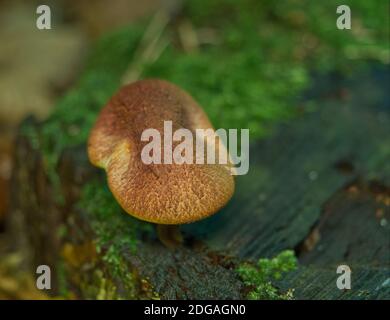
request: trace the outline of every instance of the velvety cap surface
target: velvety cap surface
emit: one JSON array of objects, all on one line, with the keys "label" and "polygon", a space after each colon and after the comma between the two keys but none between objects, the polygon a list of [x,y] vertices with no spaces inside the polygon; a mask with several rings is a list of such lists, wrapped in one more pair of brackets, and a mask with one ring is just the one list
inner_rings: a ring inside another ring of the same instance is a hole
[{"label": "velvety cap surface", "polygon": [[[195,129],[213,129],[205,113],[189,94],[173,84],[160,80],[142,80],[123,87],[116,93],[102,110],[90,134],[88,145],[88,153],[90,160],[93,164],[106,170],[110,189],[117,200],[126,212],[140,219],[161,224],[178,224],[192,222],[206,217],[213,214],[225,205],[231,197],[234,191],[234,179],[230,172],[228,165],[216,164],[146,164],[142,162],[141,155],[142,148],[149,143],[141,141],[142,132],[146,129],[153,128],[160,132],[162,143],[164,139],[164,121],[172,121],[173,132],[178,129],[183,128],[189,129],[195,138]],[[174,141],[173,148],[179,143]],[[218,143],[215,148],[218,154]]]}]

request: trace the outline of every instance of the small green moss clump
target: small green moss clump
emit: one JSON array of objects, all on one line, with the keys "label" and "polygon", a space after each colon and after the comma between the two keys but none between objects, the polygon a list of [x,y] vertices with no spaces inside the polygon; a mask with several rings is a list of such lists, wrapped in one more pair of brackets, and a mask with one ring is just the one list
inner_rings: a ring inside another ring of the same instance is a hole
[{"label": "small green moss clump", "polygon": [[96,236],[96,245],[98,254],[104,251],[103,261],[119,265],[120,251],[126,248],[126,251],[135,252],[139,236],[145,233],[152,232],[153,228],[151,224],[137,219],[123,212],[117,201],[113,201],[112,195],[106,184],[99,181],[92,181],[84,185],[78,206],[90,218],[92,228]]},{"label": "small green moss clump", "polygon": [[279,299],[288,300],[293,299],[293,289],[289,289],[287,292],[281,293],[275,286],[273,282],[282,278],[285,273],[295,270],[297,267],[297,260],[292,250],[285,250],[275,257],[271,259],[259,259],[256,265],[245,263],[241,264],[236,270],[246,286],[252,289],[247,295],[247,299],[260,300],[275,300]]}]

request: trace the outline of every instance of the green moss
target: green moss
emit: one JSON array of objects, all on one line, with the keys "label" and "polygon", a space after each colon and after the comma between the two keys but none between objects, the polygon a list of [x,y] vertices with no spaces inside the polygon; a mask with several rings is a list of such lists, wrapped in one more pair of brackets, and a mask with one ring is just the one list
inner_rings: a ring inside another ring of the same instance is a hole
[{"label": "green moss", "polygon": [[259,259],[256,265],[245,263],[241,264],[236,270],[238,274],[246,286],[251,289],[246,298],[255,300],[264,299],[269,299],[273,300],[278,299],[293,299],[293,289],[291,289],[286,292],[281,293],[274,285],[274,281],[281,279],[285,273],[295,270],[297,266],[297,260],[292,250],[285,250],[275,257],[271,259]]},{"label": "green moss", "polygon": [[105,183],[99,180],[94,180],[85,185],[83,188],[80,200],[77,205],[87,216],[91,224],[91,226],[96,236],[96,240],[97,252],[103,254],[103,260],[108,263],[114,266],[116,270],[120,273],[121,267],[121,253],[123,250],[129,252],[135,252],[138,240],[141,235],[152,232],[153,228],[151,224],[134,218],[124,212],[116,201],[114,201],[111,193]]},{"label": "green moss", "polygon": [[181,47],[174,42],[158,60],[145,68],[144,76],[162,77],[178,84],[188,90],[203,106],[216,127],[233,128],[250,128],[252,137],[258,137],[265,133],[271,123],[289,118],[294,114],[297,97],[309,84],[310,72],[314,70],[328,71],[338,69],[348,70],[355,66],[357,59],[371,58],[389,61],[389,29],[384,27],[388,11],[385,2],[369,4],[363,0],[343,2],[352,6],[354,22],[354,31],[341,31],[336,28],[336,9],[339,3],[334,0],[319,4],[311,0],[288,1],[228,0],[194,0],[186,2],[184,19],[188,19],[202,42],[202,30],[208,30],[215,35],[212,44],[200,44],[198,51],[185,53]]}]

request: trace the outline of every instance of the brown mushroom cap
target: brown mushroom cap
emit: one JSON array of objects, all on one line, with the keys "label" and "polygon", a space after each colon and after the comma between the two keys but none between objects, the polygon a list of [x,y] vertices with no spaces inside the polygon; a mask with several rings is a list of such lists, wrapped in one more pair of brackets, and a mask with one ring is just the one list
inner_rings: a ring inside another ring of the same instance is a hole
[{"label": "brown mushroom cap", "polygon": [[195,129],[206,129],[213,128],[205,113],[189,94],[178,87],[165,81],[152,79],[139,81],[123,87],[116,93],[102,110],[90,134],[88,145],[88,153],[91,163],[99,167],[104,168],[107,173],[109,186],[114,196],[125,211],[139,219],[160,224],[180,224],[196,221],[211,215],[224,206],[234,193],[234,180],[227,165],[216,164],[143,164],[141,157],[141,150],[148,142],[141,141],[142,132],[146,129],[153,128],[160,132],[162,144],[164,135],[164,121],[172,121],[173,132],[180,128],[189,129],[195,138]]}]

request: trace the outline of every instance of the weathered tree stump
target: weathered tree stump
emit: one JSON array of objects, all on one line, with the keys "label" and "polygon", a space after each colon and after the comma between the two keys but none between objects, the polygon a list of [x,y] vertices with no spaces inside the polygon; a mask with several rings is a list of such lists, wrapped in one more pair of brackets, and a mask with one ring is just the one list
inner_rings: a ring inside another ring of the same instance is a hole
[{"label": "weathered tree stump", "polygon": [[[234,299],[246,298],[247,289],[235,270],[239,262],[256,260],[262,257],[271,257],[285,249],[294,249],[299,259],[299,268],[277,284],[282,289],[294,288],[297,298],[312,299],[353,298],[357,299],[378,298],[390,298],[389,269],[389,247],[390,155],[389,114],[386,83],[377,81],[387,70],[380,70],[356,81],[339,82],[337,87],[344,86],[349,93],[349,99],[341,99],[331,79],[318,81],[318,86],[308,94],[317,99],[319,108],[311,113],[305,113],[289,123],[276,127],[268,137],[258,141],[252,141],[249,174],[237,178],[236,192],[231,202],[215,216],[200,222],[184,226],[185,244],[175,250],[166,249],[157,239],[153,225],[138,221],[123,212],[108,191],[103,173],[90,165],[87,159],[85,142],[56,149],[58,156],[53,170],[48,170],[50,164],[42,141],[45,129],[53,120],[39,124],[30,118],[22,124],[15,146],[15,163],[12,188],[12,212],[9,223],[13,243],[27,254],[26,265],[33,270],[42,263],[52,267],[55,282],[52,292],[70,297],[95,298]],[[336,286],[336,266],[347,263],[352,269],[352,290],[340,291]],[[374,83],[377,90],[365,90]],[[62,127],[52,134],[61,135]]]}]

